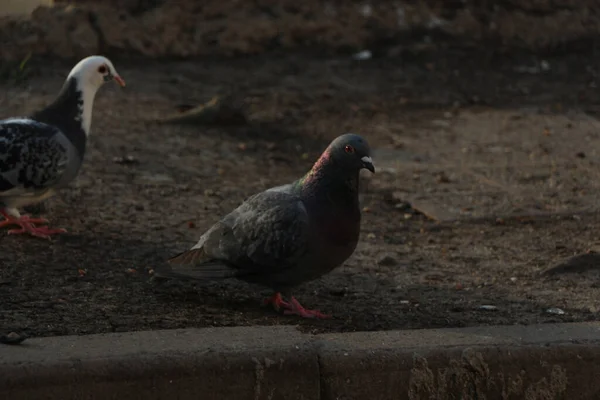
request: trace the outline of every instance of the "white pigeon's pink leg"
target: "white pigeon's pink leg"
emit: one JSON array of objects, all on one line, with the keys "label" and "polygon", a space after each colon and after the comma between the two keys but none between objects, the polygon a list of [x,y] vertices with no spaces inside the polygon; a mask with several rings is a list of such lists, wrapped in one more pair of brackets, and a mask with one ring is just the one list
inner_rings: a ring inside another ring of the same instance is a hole
[{"label": "white pigeon's pink leg", "polygon": [[23,234],[27,233],[35,237],[38,237],[46,239],[50,239],[50,235],[68,232],[64,229],[50,229],[46,226],[36,227],[35,224],[47,224],[48,220],[41,218],[32,218],[27,215],[14,216],[8,213],[6,209],[0,209],[0,213],[5,219],[0,222],[0,228],[8,226],[16,225],[20,227],[20,229],[12,229],[8,231],[8,235]]},{"label": "white pigeon's pink leg", "polygon": [[300,316],[304,318],[325,319],[331,318],[331,315],[324,314],[317,310],[308,310],[303,307],[294,297],[291,297],[289,302],[284,301],[282,297],[281,293],[277,292],[270,298],[264,300],[264,305],[271,304],[278,312],[280,309],[284,309],[284,315],[296,315]]}]

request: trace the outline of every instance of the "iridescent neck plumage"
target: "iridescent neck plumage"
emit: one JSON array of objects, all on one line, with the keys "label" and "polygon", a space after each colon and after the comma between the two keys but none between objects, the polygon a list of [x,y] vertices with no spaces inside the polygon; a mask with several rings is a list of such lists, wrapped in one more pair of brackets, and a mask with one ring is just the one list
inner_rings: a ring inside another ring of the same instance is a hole
[{"label": "iridescent neck plumage", "polygon": [[345,169],[336,164],[328,148],[315,163],[309,172],[298,180],[298,186],[304,191],[314,191],[324,187],[332,190],[343,191],[358,192],[358,179],[359,171]]},{"label": "iridescent neck plumage", "polygon": [[314,164],[310,171],[308,171],[299,181],[300,186],[308,186],[312,185],[317,181],[324,175],[327,166],[331,161],[331,157],[329,151],[330,150],[326,150]]}]

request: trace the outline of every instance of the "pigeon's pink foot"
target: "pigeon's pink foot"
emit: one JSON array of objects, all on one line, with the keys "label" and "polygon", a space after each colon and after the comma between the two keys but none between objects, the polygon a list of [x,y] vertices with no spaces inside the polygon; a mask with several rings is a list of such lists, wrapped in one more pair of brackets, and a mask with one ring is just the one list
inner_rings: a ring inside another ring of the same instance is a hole
[{"label": "pigeon's pink foot", "polygon": [[16,225],[20,227],[20,229],[12,229],[8,231],[8,235],[23,234],[29,234],[35,237],[50,239],[50,236],[54,234],[65,233],[66,229],[50,229],[46,226],[36,227],[35,224],[45,224],[49,222],[45,219],[41,218],[32,218],[26,215],[23,215],[17,218],[4,212],[1,212],[5,219],[4,221],[0,221],[0,228],[8,226]]},{"label": "pigeon's pink foot", "polygon": [[60,228],[55,229],[51,229],[45,226],[36,227],[32,224],[28,223],[19,224],[21,227],[21,229],[13,229],[8,231],[8,235],[25,234],[30,234],[32,236],[50,240],[51,235],[59,234],[68,232],[64,229]]},{"label": "pigeon's pink foot", "polygon": [[298,300],[291,296],[291,300],[289,303],[285,303],[287,306],[285,312],[284,310],[284,315],[298,315],[304,318],[324,319],[328,319],[332,317],[331,315],[324,314],[317,310],[308,310],[303,307],[298,301]]},{"label": "pigeon's pink foot", "polygon": [[23,215],[18,218],[13,217],[7,214],[2,213],[6,220],[0,221],[0,228],[8,226],[17,225],[21,226],[22,223],[37,224],[46,224],[50,221],[42,218],[31,218],[27,215]]},{"label": "pigeon's pink foot", "polygon": [[280,292],[276,292],[272,297],[268,298],[267,298],[263,301],[263,305],[268,306],[266,305],[272,304],[275,310],[279,311],[280,309],[289,307],[288,303],[284,301]]},{"label": "pigeon's pink foot", "polygon": [[317,310],[307,310],[292,296],[290,302],[287,302],[282,299],[281,293],[277,292],[270,298],[266,299],[264,302],[265,305],[272,304],[274,308],[278,311],[281,309],[284,309],[284,315],[296,315],[300,316],[304,318],[323,319],[327,319],[331,318],[331,315],[324,314]]}]

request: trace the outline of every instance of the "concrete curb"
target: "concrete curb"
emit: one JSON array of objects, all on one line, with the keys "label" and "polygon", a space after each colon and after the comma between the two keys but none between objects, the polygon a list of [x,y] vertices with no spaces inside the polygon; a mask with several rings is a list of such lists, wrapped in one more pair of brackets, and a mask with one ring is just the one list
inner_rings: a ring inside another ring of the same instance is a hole
[{"label": "concrete curb", "polygon": [[242,400],[347,399],[599,399],[600,392],[600,322],[550,325],[481,327],[474,328],[311,335],[300,333],[295,327],[244,327],[135,332],[69,337],[32,338],[18,346],[0,346],[0,399],[228,399]]}]

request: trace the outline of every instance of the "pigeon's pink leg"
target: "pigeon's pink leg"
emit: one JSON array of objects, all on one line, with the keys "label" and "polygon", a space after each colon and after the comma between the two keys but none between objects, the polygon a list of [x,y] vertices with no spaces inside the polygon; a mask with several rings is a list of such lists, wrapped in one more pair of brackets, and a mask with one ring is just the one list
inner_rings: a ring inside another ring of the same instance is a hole
[{"label": "pigeon's pink leg", "polygon": [[271,298],[265,299],[264,303],[265,305],[272,304],[274,308],[278,311],[281,309],[284,309],[284,315],[296,315],[300,316],[304,318],[325,319],[331,318],[331,315],[324,314],[317,310],[307,310],[292,296],[290,302],[285,302],[282,298],[281,293],[277,292]]},{"label": "pigeon's pink leg", "polygon": [[21,229],[12,229],[8,231],[8,235],[23,234],[27,233],[33,236],[46,239],[50,239],[50,235],[62,233],[66,233],[66,229],[50,229],[45,226],[37,227],[34,225],[48,223],[47,219],[39,218],[32,218],[26,215],[23,215],[19,217],[15,217],[9,214],[4,210],[0,209],[0,213],[5,219],[4,221],[0,221],[0,228],[13,225],[20,226]]},{"label": "pigeon's pink leg", "polygon": [[331,318],[331,315],[324,314],[317,310],[308,310],[303,307],[298,301],[298,300],[291,296],[291,300],[289,303],[285,303],[287,306],[285,312],[284,310],[284,315],[298,315],[304,318],[327,319]]},{"label": "pigeon's pink leg", "polygon": [[267,298],[263,301],[263,305],[267,305],[272,304],[275,310],[278,311],[282,308],[288,308],[289,304],[283,300],[282,296],[280,292],[276,292],[272,297],[268,298]]}]

